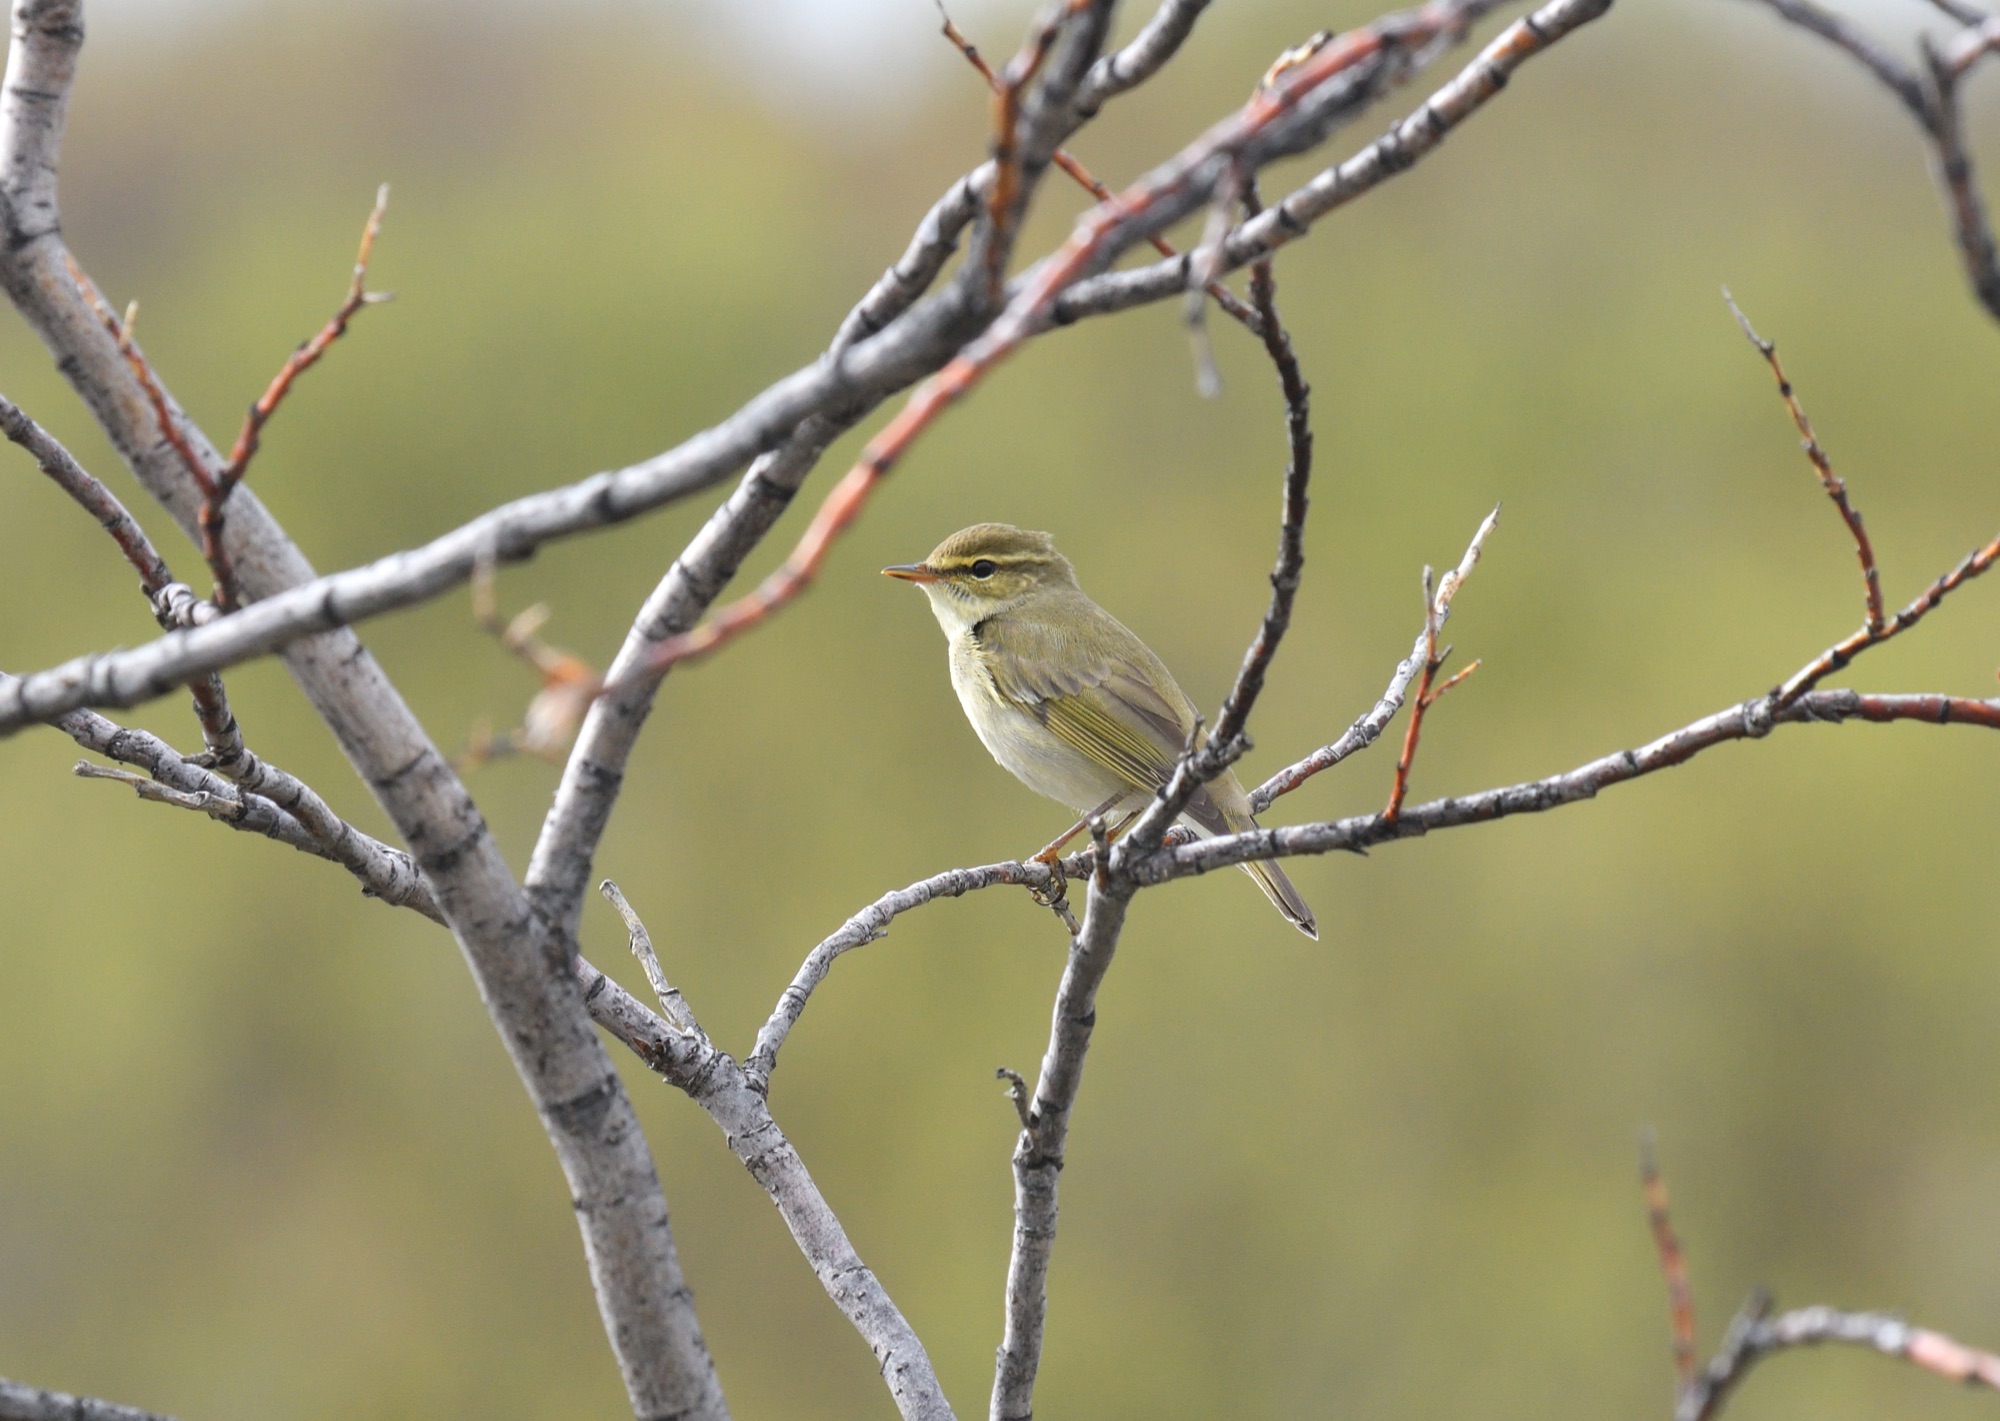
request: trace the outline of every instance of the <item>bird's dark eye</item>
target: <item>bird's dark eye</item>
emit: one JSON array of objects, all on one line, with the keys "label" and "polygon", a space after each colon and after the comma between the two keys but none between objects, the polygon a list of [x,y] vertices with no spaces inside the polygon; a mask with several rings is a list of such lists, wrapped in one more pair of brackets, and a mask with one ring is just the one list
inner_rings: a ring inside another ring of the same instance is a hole
[{"label": "bird's dark eye", "polygon": [[988,559],[979,559],[972,564],[970,568],[971,575],[978,579],[985,579],[991,577],[997,569],[995,563]]}]

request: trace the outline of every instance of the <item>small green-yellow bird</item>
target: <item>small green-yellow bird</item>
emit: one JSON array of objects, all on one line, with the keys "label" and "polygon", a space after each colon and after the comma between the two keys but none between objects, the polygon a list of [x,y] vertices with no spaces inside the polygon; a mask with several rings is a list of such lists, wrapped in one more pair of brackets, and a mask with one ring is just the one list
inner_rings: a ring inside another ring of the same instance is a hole
[{"label": "small green-yellow bird", "polygon": [[[978,737],[997,761],[1030,788],[1089,817],[1138,811],[1168,778],[1196,723],[1196,709],[1157,656],[1139,638],[1086,596],[1049,534],[984,522],[950,535],[921,563],[885,567],[882,574],[920,585],[947,637],[952,684]],[[1225,771],[1196,795],[1183,816],[1197,831],[1217,835],[1255,827],[1249,800],[1233,771]],[[1283,871],[1271,861],[1242,865],[1282,914],[1309,937],[1317,938],[1315,916]]]}]

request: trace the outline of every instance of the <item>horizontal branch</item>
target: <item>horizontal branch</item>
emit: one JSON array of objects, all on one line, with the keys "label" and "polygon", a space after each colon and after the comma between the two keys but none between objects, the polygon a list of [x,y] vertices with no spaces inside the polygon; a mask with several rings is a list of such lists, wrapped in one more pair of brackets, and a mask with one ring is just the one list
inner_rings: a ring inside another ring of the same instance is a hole
[{"label": "horizontal branch", "polygon": [[1768,697],[1758,697],[1696,721],[1637,749],[1617,752],[1548,778],[1405,807],[1393,822],[1374,814],[1325,822],[1254,830],[1169,847],[1130,866],[1140,882],[1157,883],[1260,859],[1358,850],[1443,829],[1546,811],[1593,798],[1601,790],[1682,764],[1705,750],[1730,741],[1761,738],[1778,725],[1832,723],[1855,720],[1879,723],[1906,721],[1940,725],[1965,724],[2000,730],[2000,699],[1976,699],[1933,694],[1880,695],[1844,690],[1809,691],[1775,713]]}]

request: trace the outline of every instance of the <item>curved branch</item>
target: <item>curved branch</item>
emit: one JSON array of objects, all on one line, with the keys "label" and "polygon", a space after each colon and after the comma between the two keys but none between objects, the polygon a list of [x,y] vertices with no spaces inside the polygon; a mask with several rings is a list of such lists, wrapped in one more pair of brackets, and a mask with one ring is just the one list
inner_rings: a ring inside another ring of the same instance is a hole
[{"label": "curved branch", "polygon": [[1832,1344],[1868,1348],[1961,1384],[2000,1390],[2000,1356],[1969,1347],[1944,1334],[1913,1326],[1891,1314],[1849,1312],[1816,1305],[1769,1316],[1769,1298],[1755,1293],[1730,1326],[1721,1351],[1682,1391],[1675,1409],[1675,1421],[1707,1421],[1719,1414],[1729,1395],[1756,1363],[1775,1353],[1794,1348]]}]

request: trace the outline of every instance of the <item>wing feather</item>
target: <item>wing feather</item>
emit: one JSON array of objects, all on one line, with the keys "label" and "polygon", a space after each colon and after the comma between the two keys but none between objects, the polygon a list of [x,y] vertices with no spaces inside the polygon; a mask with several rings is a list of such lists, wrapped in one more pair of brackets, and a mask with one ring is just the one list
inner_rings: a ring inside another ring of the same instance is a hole
[{"label": "wing feather", "polygon": [[1094,607],[1093,650],[1083,656],[1058,628],[1070,619],[1042,617],[1029,621],[1002,616],[980,623],[973,634],[992,654],[984,658],[999,693],[1029,711],[1058,738],[1137,789],[1155,790],[1171,771],[1194,721],[1194,708],[1157,658],[1128,630]]}]

